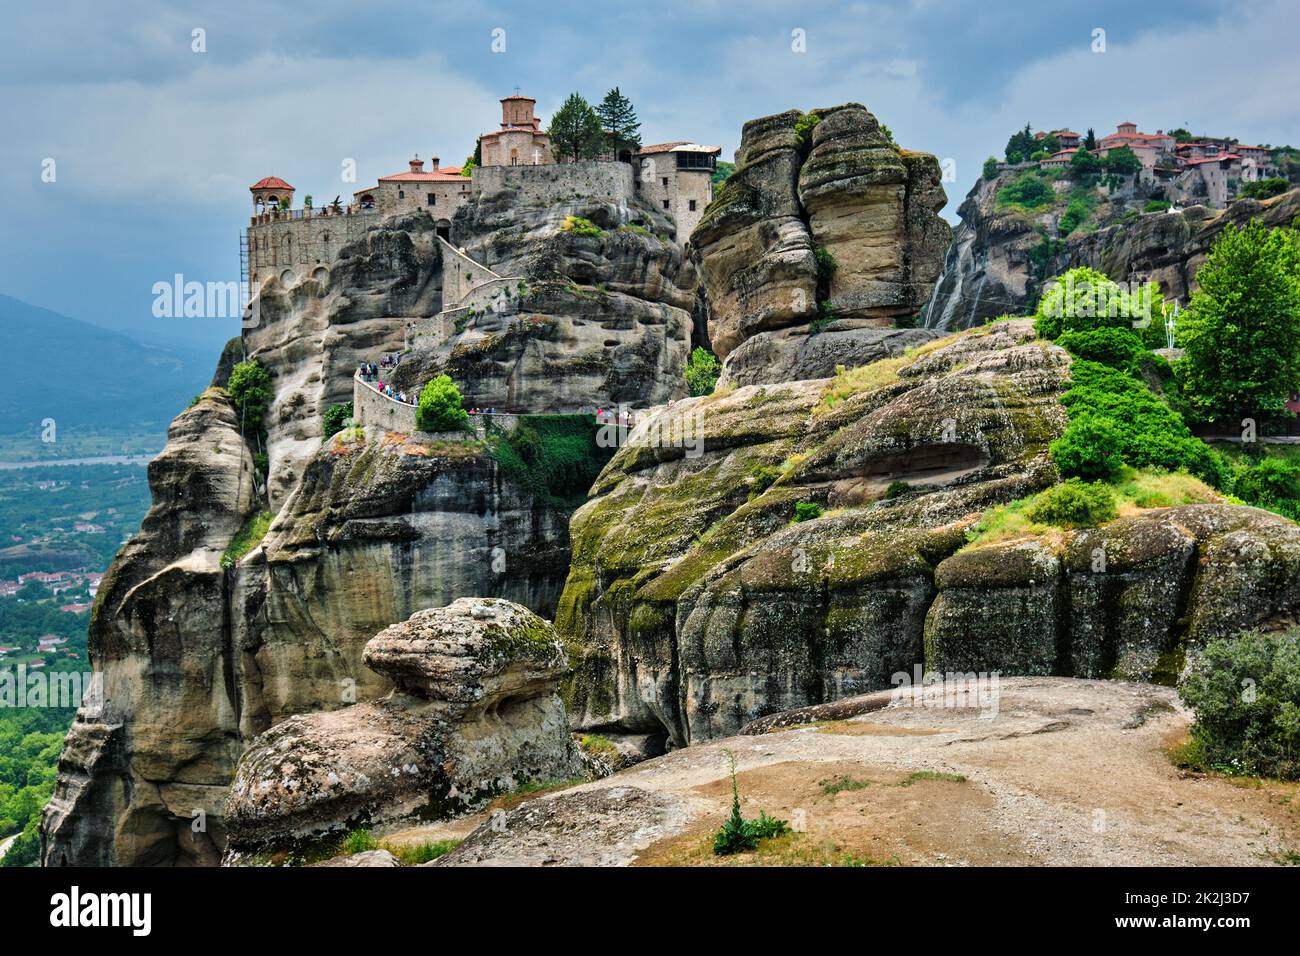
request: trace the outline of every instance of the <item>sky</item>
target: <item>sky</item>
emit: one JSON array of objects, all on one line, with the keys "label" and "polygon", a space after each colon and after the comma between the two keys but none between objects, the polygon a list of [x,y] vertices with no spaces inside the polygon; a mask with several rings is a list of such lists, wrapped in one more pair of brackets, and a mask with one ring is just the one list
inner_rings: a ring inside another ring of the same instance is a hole
[{"label": "sky", "polygon": [[[776,0],[659,0],[653,3],[314,1],[310,3],[59,0],[10,6],[0,44],[0,186],[6,222],[0,233],[0,293],[154,341],[216,347],[238,331],[238,319],[155,318],[153,285],[179,274],[201,282],[238,280],[238,240],[250,211],[249,185],[268,174],[282,177],[321,204],[404,167],[413,154],[458,166],[500,118],[499,98],[519,90],[537,99],[542,122],[575,89],[594,102],[616,85],[638,108],[644,143],[683,139],[719,145],[730,160],[745,120],[782,111],[860,101],[891,129],[900,144],[950,161],[948,219],[977,179],[985,157],[1001,154],[1009,134],[1019,127],[1108,131],[1127,120],[1147,131],[1180,127],[1260,144],[1300,143],[1300,60],[1294,53],[1300,10],[1294,0],[1135,2],[1131,0],[922,0],[856,3]],[[355,161],[357,183],[341,178]]]}]

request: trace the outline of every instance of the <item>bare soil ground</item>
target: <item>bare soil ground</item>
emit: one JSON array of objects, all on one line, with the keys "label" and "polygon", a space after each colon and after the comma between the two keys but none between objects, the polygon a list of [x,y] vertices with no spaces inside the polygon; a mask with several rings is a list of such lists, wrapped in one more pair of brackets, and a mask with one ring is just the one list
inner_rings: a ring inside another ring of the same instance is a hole
[{"label": "bare soil ground", "polygon": [[[1294,859],[1300,848],[1300,785],[1192,774],[1176,767],[1168,752],[1185,738],[1189,719],[1172,690],[1151,685],[1056,678],[1004,679],[996,717],[976,710],[880,706],[878,696],[788,717],[796,724],[677,750],[592,783],[530,796],[511,809],[391,834],[383,839],[421,842],[463,836],[463,842],[434,865],[1268,865]],[[792,823],[796,832],[766,841],[753,852],[718,858],[711,851],[712,835],[730,811],[731,783],[725,750],[734,753],[743,814],[752,818],[761,810]]]}]

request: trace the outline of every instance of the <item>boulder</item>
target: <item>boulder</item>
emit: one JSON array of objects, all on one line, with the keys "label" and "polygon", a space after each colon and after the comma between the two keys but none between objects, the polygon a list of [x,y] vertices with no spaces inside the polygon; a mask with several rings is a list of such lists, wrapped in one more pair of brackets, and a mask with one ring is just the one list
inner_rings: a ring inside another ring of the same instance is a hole
[{"label": "boulder", "polygon": [[440,818],[478,806],[490,797],[528,781],[567,779],[580,774],[583,763],[570,735],[564,710],[556,691],[567,660],[549,624],[519,605],[497,599],[461,598],[447,607],[425,610],[377,635],[365,648],[366,663],[392,680],[396,688],[388,697],[336,711],[291,717],[254,741],[241,759],[225,808],[230,839],[226,862],[245,863],[270,850],[286,848],[355,827],[372,827],[412,817]]}]

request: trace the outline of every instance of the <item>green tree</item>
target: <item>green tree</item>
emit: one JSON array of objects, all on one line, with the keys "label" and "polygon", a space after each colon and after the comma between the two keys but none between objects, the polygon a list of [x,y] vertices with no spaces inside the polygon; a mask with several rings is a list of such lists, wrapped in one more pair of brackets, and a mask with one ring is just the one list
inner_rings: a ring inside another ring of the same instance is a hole
[{"label": "green tree", "polygon": [[1077,179],[1088,179],[1099,174],[1102,167],[1101,161],[1092,153],[1083,148],[1074,153],[1071,159],[1070,168],[1071,177]]},{"label": "green tree", "polygon": [[1142,167],[1141,161],[1129,146],[1122,146],[1109,150],[1103,164],[1107,172],[1117,175],[1130,175],[1140,171]]},{"label": "green tree", "polygon": [[241,430],[246,438],[256,438],[260,449],[263,445],[264,428],[263,421],[274,397],[269,371],[254,358],[237,363],[231,371],[226,390],[239,415]]},{"label": "green tree", "polygon": [[328,439],[343,429],[353,417],[354,412],[352,402],[332,404],[326,410],[322,417],[324,437]]},{"label": "green tree", "polygon": [[696,347],[690,356],[685,372],[685,377],[690,395],[695,396],[707,395],[713,392],[720,373],[720,362],[713,353],[702,347]]},{"label": "green tree", "polygon": [[548,134],[557,159],[568,159],[575,162],[599,156],[605,150],[605,136],[599,115],[580,94],[576,92],[569,95],[559,110],[553,115]]},{"label": "green tree", "polygon": [[417,429],[429,432],[444,432],[464,430],[468,424],[468,414],[463,406],[461,393],[450,377],[444,374],[438,376],[425,385],[419,397],[416,418]]},{"label": "green tree", "polygon": [[639,148],[641,144],[639,130],[640,124],[631,101],[616,87],[608,92],[596,109],[602,127],[606,135],[606,147],[614,153],[623,148]]},{"label": "green tree", "polygon": [[984,163],[982,171],[983,178],[989,180],[996,178],[998,171],[998,162],[995,157],[988,157]]},{"label": "green tree", "polygon": [[1194,410],[1212,420],[1281,413],[1285,401],[1300,388],[1300,244],[1294,231],[1280,228],[1271,229],[1254,219],[1241,228],[1226,227],[1196,275],[1199,289],[1193,296],[1181,327],[1186,359],[1179,364],[1184,394]]},{"label": "green tree", "polygon": [[715,190],[723,184],[735,172],[735,163],[724,161],[718,161],[711,176],[711,180]]},{"label": "green tree", "polygon": [[1097,139],[1093,128],[1089,127],[1084,138],[1083,145],[1083,150],[1090,151],[1097,149]]},{"label": "green tree", "polygon": [[1023,130],[1019,130],[1009,138],[1005,151],[1006,160],[1010,163],[1021,161],[1039,148],[1038,142],[1033,135],[1030,124],[1027,123]]}]

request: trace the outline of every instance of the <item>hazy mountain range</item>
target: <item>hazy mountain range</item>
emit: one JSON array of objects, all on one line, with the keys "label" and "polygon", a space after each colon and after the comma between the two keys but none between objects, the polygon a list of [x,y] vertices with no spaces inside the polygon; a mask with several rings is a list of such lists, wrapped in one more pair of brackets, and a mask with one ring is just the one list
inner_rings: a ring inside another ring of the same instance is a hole
[{"label": "hazy mountain range", "polygon": [[209,351],[168,344],[146,342],[0,294],[0,327],[5,345],[7,374],[0,378],[0,435],[38,432],[44,419],[53,418],[60,430],[97,430],[101,429],[162,430],[209,382],[215,358]]}]

